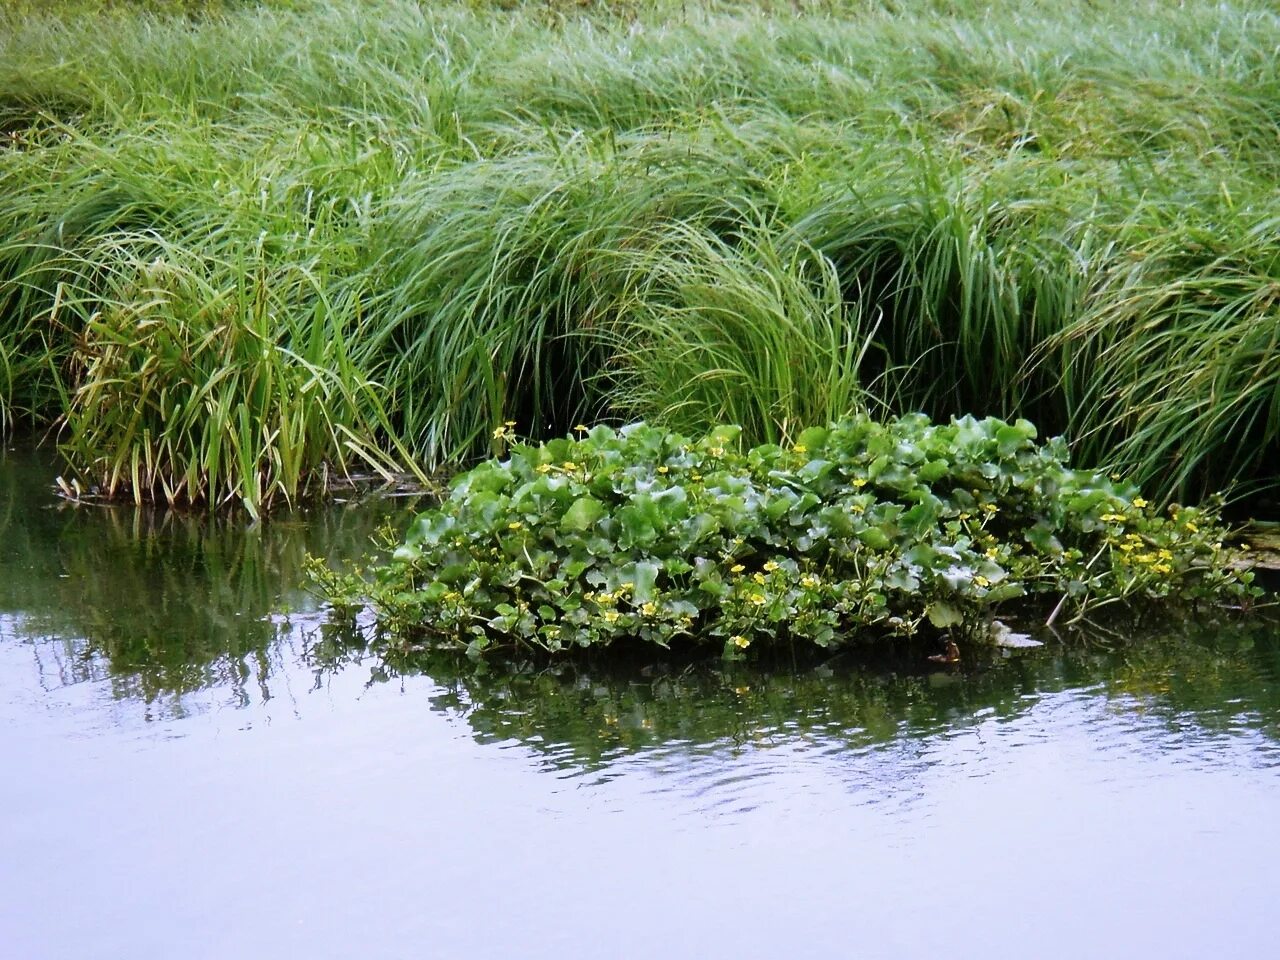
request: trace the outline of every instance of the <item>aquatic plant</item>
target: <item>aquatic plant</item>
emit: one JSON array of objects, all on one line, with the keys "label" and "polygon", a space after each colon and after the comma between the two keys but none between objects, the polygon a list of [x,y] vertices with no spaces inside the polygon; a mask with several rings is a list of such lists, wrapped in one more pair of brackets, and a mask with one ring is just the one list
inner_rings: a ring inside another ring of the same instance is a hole
[{"label": "aquatic plant", "polygon": [[[1243,603],[1254,595],[1250,577],[1224,543],[1225,531],[1211,509],[1180,507],[1157,513],[1130,482],[1068,467],[1061,439],[1037,445],[1032,424],[966,417],[938,426],[919,414],[881,423],[863,415],[799,433],[796,443],[739,449],[740,427],[720,427],[695,440],[642,423],[615,430],[602,426],[541,444],[512,443],[506,459],[487,461],[458,477],[447,500],[417,517],[391,558],[365,580],[358,571],[338,575],[317,564],[315,575],[334,605],[348,610],[368,602],[397,644],[482,652],[495,648],[549,653],[637,642],[665,648],[715,644],[727,658],[776,643],[833,647],[874,636],[911,635],[924,628],[972,632],[1005,601],[1036,599],[1078,618],[1108,603]],[[510,439],[505,425],[494,432],[501,442]]]},{"label": "aquatic plant", "polygon": [[[183,505],[236,503],[256,518],[277,500],[292,501],[326,481],[328,470],[345,476],[352,465],[378,470],[388,477],[399,467],[370,439],[385,433],[386,419],[375,390],[346,354],[346,332],[328,317],[330,302],[323,287],[303,269],[266,271],[249,256],[221,271],[223,283],[211,282],[197,264],[184,263],[181,254],[141,239],[141,245],[158,256],[107,260],[127,268],[123,276],[100,277],[95,310],[85,320],[70,361],[79,367],[65,418],[63,449],[100,494]],[[314,307],[302,330],[276,320],[284,301],[310,297]],[[64,300],[63,310],[74,311],[74,292]],[[126,238],[115,243],[139,243],[139,238]]]}]

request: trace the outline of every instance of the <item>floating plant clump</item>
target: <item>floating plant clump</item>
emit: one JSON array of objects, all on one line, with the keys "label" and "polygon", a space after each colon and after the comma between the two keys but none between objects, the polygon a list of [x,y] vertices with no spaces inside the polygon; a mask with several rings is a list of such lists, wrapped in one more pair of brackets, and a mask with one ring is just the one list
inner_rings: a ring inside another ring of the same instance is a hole
[{"label": "floating plant clump", "polygon": [[[738,449],[739,429],[725,426],[694,440],[650,425],[579,427],[579,436],[535,445],[513,442],[505,459],[492,459],[457,477],[446,501],[414,519],[405,538],[371,574],[315,572],[332,603],[346,609],[369,604],[392,641],[406,647],[455,648],[476,655],[494,649],[558,652],[598,646],[717,647],[731,658],[778,643],[828,646],[930,630],[972,634],[1001,604],[1037,597],[1059,615],[1079,617],[1105,603],[1239,604],[1256,594],[1251,575],[1223,542],[1227,534],[1213,507],[1153,507],[1132,484],[1115,476],[1070,468],[1062,440],[1037,443],[1033,424],[964,417],[942,426],[913,414],[882,423],[862,415],[800,433],[797,443]],[[508,427],[498,427],[497,440],[509,440]]]}]

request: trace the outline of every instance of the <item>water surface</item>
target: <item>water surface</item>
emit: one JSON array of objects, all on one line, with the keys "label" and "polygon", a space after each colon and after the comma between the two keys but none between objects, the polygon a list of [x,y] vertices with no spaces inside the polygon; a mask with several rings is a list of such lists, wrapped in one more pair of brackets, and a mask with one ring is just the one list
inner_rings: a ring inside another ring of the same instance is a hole
[{"label": "water surface", "polygon": [[7,452],[0,463],[0,957],[22,958],[431,957],[1260,957],[1274,954],[1271,909],[1280,843],[1280,635],[1271,623],[1173,627],[1143,638],[1075,637],[1039,650],[938,671],[916,654],[861,667],[847,657],[794,669],[572,666],[553,671],[472,668],[445,660],[405,668],[338,642],[301,586],[304,555],[356,556],[379,521],[403,522],[404,504],[331,508],[257,527],[126,509],[72,508],[48,494],[52,469],[37,456]]}]

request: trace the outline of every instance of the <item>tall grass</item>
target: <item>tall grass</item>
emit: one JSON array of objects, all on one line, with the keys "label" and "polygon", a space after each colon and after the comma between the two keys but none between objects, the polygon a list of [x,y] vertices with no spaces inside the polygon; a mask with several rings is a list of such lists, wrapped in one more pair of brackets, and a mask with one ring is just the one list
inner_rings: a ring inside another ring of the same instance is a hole
[{"label": "tall grass", "polygon": [[509,419],[530,435],[559,432],[586,418],[648,417],[694,432],[719,418],[742,421],[752,440],[785,439],[799,423],[831,419],[861,405],[1033,417],[1045,431],[1065,430],[1083,460],[1133,468],[1169,497],[1238,482],[1245,491],[1275,487],[1280,440],[1275,179],[1280,172],[1280,18],[1269,3],[1051,3],[728,2],[443,4],[295,1],[287,4],[181,4],[197,16],[170,15],[157,4],[75,17],[0,4],[0,425],[53,421],[81,481],[137,496],[266,506],[321,486],[326,470],[450,464],[487,451],[494,428]]},{"label": "tall grass", "polygon": [[736,423],[752,437],[776,443],[791,441],[807,426],[867,408],[873,395],[862,385],[867,353],[874,345],[876,318],[864,316],[860,302],[847,303],[834,263],[816,250],[794,242],[779,250],[777,233],[757,225],[730,239],[690,227],[671,229],[635,268],[636,288],[609,331],[610,366],[596,376],[606,381],[612,408],[625,415],[658,419],[679,429],[694,430],[712,423]]}]

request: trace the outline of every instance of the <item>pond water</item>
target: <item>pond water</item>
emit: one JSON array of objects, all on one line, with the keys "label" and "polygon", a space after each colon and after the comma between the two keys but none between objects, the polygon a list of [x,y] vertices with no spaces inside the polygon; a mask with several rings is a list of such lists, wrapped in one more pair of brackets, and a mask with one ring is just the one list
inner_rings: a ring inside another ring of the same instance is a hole
[{"label": "pond water", "polygon": [[305,553],[356,556],[379,521],[402,522],[404,502],[335,507],[256,528],[127,509],[73,508],[50,496],[51,466],[29,453],[0,453],[0,955],[5,958],[445,957],[1254,957],[1275,955],[1272,903],[1280,866],[1280,632],[1272,622],[1180,628],[1144,638],[1076,637],[1035,650],[939,670],[917,654],[864,667],[843,659],[796,669],[577,667],[551,672],[470,669],[450,661],[401,670],[335,640],[301,587]]}]

